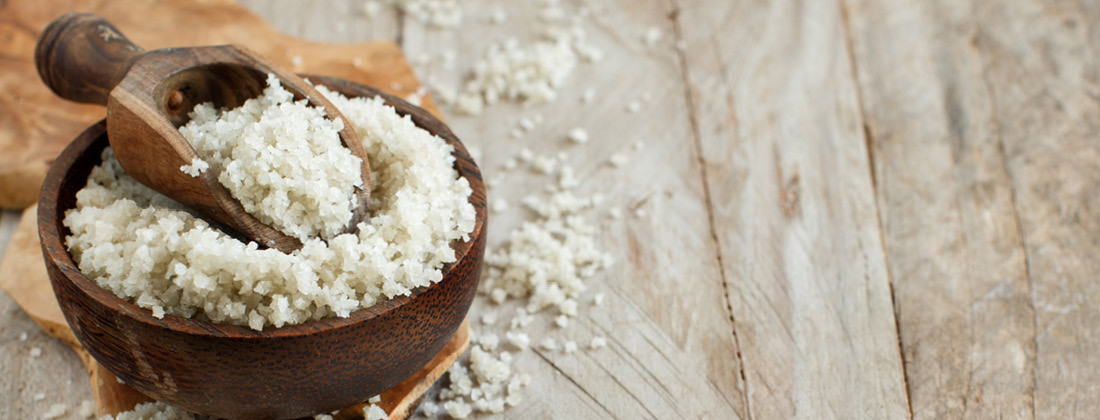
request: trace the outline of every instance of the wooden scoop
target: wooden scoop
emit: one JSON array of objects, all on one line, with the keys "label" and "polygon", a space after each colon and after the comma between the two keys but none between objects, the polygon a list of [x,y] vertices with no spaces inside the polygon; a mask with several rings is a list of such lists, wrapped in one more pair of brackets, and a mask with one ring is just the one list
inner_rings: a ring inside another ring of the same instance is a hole
[{"label": "wooden scoop", "polygon": [[370,173],[367,158],[359,138],[349,121],[325,98],[306,81],[262,58],[243,47],[233,45],[186,48],[173,48],[145,51],[127,39],[111,24],[99,16],[86,13],[69,13],[58,18],[43,31],[35,51],[36,66],[43,81],[59,96],[74,101],[107,106],[107,129],[110,144],[120,165],[136,180],[262,245],[288,252],[301,248],[302,242],[263,223],[247,212],[210,170],[193,177],[181,171],[180,166],[189,165],[199,156],[177,129],[189,121],[188,114],[196,104],[211,102],[218,108],[232,108],[260,95],[265,87],[267,74],[274,74],[285,88],[299,99],[305,98],[311,106],[322,107],[330,120],[342,119],[344,128],[338,134],[344,145],[361,160],[363,188],[356,190],[357,206],[346,231],[353,232],[366,213],[370,187]]}]

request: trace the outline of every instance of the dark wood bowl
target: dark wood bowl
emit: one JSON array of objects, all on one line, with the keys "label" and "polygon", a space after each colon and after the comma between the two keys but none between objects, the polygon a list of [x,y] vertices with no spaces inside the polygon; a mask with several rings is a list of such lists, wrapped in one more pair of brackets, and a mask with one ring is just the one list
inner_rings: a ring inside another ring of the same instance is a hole
[{"label": "dark wood bowl", "polygon": [[352,313],[348,318],[331,318],[299,325],[263,329],[262,333],[243,326],[222,325],[167,315],[162,319],[153,317],[151,311],[126,302],[100,287],[80,272],[63,243],[70,232],[62,223],[66,211],[75,207],[75,195],[85,184],[91,169],[101,162],[100,153],[109,144],[103,120],[79,135],[57,158],[44,181],[39,201],[38,224],[43,253],[51,282],[64,316],[82,345],[100,363],[128,385],[153,398],[198,413],[232,419],[293,418],[331,411],[361,402],[389,388],[415,372],[440,351],[464,319],[476,291],[484,249],[487,217],[485,191],[479,170],[458,138],[441,122],[423,110],[373,88],[335,78],[308,75],[312,81],[349,96],[381,96],[399,112],[454,146],[455,168],[470,184],[474,192],[469,199],[476,209],[476,224],[469,241],[455,244],[457,261],[443,268],[443,281],[414,290],[411,297],[398,297]]}]

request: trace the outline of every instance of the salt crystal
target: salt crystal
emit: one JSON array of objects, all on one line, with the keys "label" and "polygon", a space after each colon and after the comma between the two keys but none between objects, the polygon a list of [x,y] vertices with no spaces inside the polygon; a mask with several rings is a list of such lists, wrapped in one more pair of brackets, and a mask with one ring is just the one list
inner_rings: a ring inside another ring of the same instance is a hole
[{"label": "salt crystal", "polygon": [[547,350],[558,350],[558,345],[554,339],[547,337],[540,342],[540,348]]},{"label": "salt crystal", "polygon": [[595,349],[602,348],[607,346],[607,339],[601,336],[597,336],[599,337],[595,337],[591,340],[590,347],[591,349]]},{"label": "salt crystal", "polygon": [[575,352],[578,350],[578,346],[576,342],[571,340],[564,343],[563,352],[567,354]]},{"label": "salt crystal", "polygon": [[625,154],[617,153],[610,156],[608,162],[614,167],[619,168],[624,166],[628,162],[628,158]]},{"label": "salt crystal", "polygon": [[594,89],[590,88],[588,88],[582,93],[581,98],[582,103],[586,104],[592,102],[592,101],[595,97],[596,93]]},{"label": "salt crystal", "polygon": [[587,131],[582,128],[575,128],[570,131],[567,138],[575,143],[581,144],[586,143],[589,139]]},{"label": "salt crystal", "polygon": [[649,27],[645,33],[643,39],[646,44],[652,46],[654,45],[662,39],[663,35],[662,31],[656,27]]},{"label": "salt crystal", "polygon": [[555,316],[554,323],[560,328],[565,328],[567,327],[569,323],[569,318],[565,315],[563,314],[556,317]]},{"label": "salt crystal", "polygon": [[42,420],[50,420],[64,416],[67,412],[68,409],[66,405],[61,403],[51,405],[47,412],[42,415]]}]

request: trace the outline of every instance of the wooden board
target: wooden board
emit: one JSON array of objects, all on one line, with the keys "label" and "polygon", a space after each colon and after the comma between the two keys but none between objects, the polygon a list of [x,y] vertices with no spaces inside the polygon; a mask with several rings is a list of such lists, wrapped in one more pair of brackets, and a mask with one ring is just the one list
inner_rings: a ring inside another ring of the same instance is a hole
[{"label": "wooden board", "polygon": [[981,57],[997,136],[1012,187],[1012,199],[1025,252],[1027,288],[1023,291],[1032,309],[1034,362],[1030,353],[1023,353],[1024,376],[1030,376],[1033,399],[1030,415],[1041,419],[1089,418],[1100,411],[1100,283],[1096,280],[1100,267],[1100,166],[1098,69],[1100,62],[1095,24],[1100,17],[1096,4],[1071,2],[1044,5],[1027,3],[1005,4],[974,1],[969,4],[980,30],[971,38]]},{"label": "wooden board", "polygon": [[706,184],[725,283],[741,349],[752,414],[757,418],[827,417],[844,418],[905,418],[909,410],[886,268],[862,123],[860,103],[846,49],[844,20],[835,2],[796,1],[706,3],[702,1],[682,1],[684,58],[695,65],[685,71],[694,115],[694,140]]},{"label": "wooden board", "polygon": [[[372,85],[403,97],[415,91],[420,85],[397,45],[388,41],[365,42],[341,45],[306,41],[277,32],[262,20],[240,6],[228,1],[208,0],[109,2],[84,0],[73,2],[51,1],[18,1],[0,2],[0,55],[5,70],[0,73],[0,151],[0,208],[17,209],[28,206],[36,200],[39,186],[52,159],[83,129],[105,116],[104,107],[71,103],[55,96],[39,79],[33,63],[34,48],[39,32],[54,18],[71,10],[96,13],[111,21],[136,43],[147,49],[196,45],[241,44],[287,68],[300,73],[324,74]],[[427,108],[434,107],[429,97],[425,102]]]},{"label": "wooden board", "polygon": [[[588,35],[608,55],[599,65],[580,65],[551,106],[497,105],[480,118],[446,115],[466,143],[481,148],[486,178],[523,146],[541,153],[564,150],[584,180],[581,193],[604,192],[609,205],[627,210],[623,220],[599,219],[599,241],[615,254],[617,266],[588,286],[609,296],[604,307],[575,320],[567,333],[545,323],[531,333],[584,340],[598,334],[609,336],[609,352],[517,352],[514,367],[534,377],[523,404],[502,414],[507,418],[830,418],[1092,418],[1100,408],[1100,289],[1097,285],[1100,181],[1097,26],[1100,10],[1089,2],[840,0],[836,2],[719,0],[672,0],[649,2],[565,0],[569,7],[587,6],[593,16]],[[363,1],[247,0],[247,6],[282,31],[314,41],[361,42],[375,37],[396,40],[423,78],[456,86],[491,42],[513,36],[526,43],[540,22],[532,3],[467,0],[462,30],[436,30],[385,7],[372,19],[359,14]],[[91,396],[79,358],[39,331],[5,294],[0,295],[0,374],[14,381],[0,381],[0,418],[36,418],[57,401],[73,406]],[[493,214],[490,249],[526,217],[517,201],[544,185],[543,178],[516,173],[489,194],[508,199],[512,210]],[[508,135],[520,117],[542,114],[547,121],[519,140]],[[574,126],[588,129],[591,140],[580,147],[562,141]],[[614,151],[627,153],[633,165],[613,171],[605,161]],[[656,99],[634,115],[624,108],[644,92]],[[651,47],[641,40],[649,26],[661,30],[664,37]],[[0,242],[15,224],[7,212],[0,220]],[[512,310],[478,301],[474,314]],[[588,87],[596,89],[596,100],[584,105],[578,97]],[[490,17],[499,8],[509,18],[494,25]],[[45,349],[37,360],[27,354],[33,346]],[[636,138],[646,143],[641,151],[629,147]]]},{"label": "wooden board", "polygon": [[[689,144],[692,130],[670,16],[676,7],[666,2],[603,0],[562,3],[571,14],[583,3],[592,13],[584,26],[589,41],[606,55],[596,64],[581,63],[558,92],[558,99],[546,105],[497,104],[477,118],[449,114],[450,125],[467,143],[484,151],[481,165],[485,178],[506,175],[489,196],[507,200],[511,209],[491,214],[489,248],[499,245],[528,215],[520,201],[533,191],[544,188],[547,177],[519,172],[502,173],[501,166],[525,147],[540,155],[569,154],[569,162],[582,182],[577,195],[605,194],[607,202],[590,217],[599,230],[598,244],[615,257],[615,266],[592,280],[583,302],[601,291],[608,297],[603,307],[585,308],[565,330],[543,321],[525,329],[535,344],[546,336],[561,342],[571,338],[583,347],[595,336],[607,337],[608,349],[569,354],[541,349],[516,355],[514,367],[534,377],[521,406],[503,415],[516,418],[608,418],[641,419],[701,418],[729,419],[750,418],[739,358],[719,267],[698,160]],[[529,2],[499,2],[487,7],[465,8],[464,20],[470,27],[459,31],[435,30],[407,17],[401,38],[403,50],[415,62],[428,58],[417,70],[423,80],[460,87],[470,65],[483,57],[491,41],[514,37],[523,45],[537,40],[540,8]],[[544,121],[518,140],[510,135],[520,118],[541,115]],[[509,314],[513,305],[494,305],[486,300],[476,301],[471,313]],[[585,129],[591,141],[579,146],[568,142],[565,134],[577,127]],[[651,25],[665,34],[662,41],[650,47],[642,38]],[[631,162],[618,170],[607,164],[608,156],[622,152]],[[607,219],[607,207],[619,207],[626,215],[620,220]],[[509,19],[499,24],[488,23],[494,10],[502,10]],[[505,328],[499,325],[474,328],[503,336]],[[584,105],[580,96],[589,87],[595,91],[594,100]],[[632,100],[642,105],[636,114],[626,110]],[[635,140],[644,143],[640,150],[633,148]],[[453,54],[455,64],[448,65],[447,56]]]},{"label": "wooden board", "polygon": [[890,269],[894,279],[894,296],[914,418],[923,419],[960,418],[1019,418],[1031,416],[1035,349],[1033,315],[1023,239],[1016,213],[1011,177],[1006,165],[991,88],[985,79],[985,65],[974,36],[979,27],[972,4],[950,0],[927,3],[848,1],[853,51],[864,103],[866,131],[872,159]]}]

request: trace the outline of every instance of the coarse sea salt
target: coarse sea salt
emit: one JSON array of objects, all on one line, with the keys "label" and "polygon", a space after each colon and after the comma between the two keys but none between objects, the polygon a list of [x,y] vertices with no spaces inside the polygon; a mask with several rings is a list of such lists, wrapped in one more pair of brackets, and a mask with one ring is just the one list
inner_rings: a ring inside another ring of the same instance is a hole
[{"label": "coarse sea salt", "polygon": [[194,177],[207,170],[212,170],[221,184],[241,203],[245,210],[264,223],[303,241],[319,236],[328,240],[345,230],[357,205],[354,195],[357,188],[363,188],[360,160],[340,142],[339,131],[344,128],[342,120],[329,120],[322,109],[309,106],[305,100],[295,101],[293,94],[282,87],[278,78],[269,73],[263,95],[249,100],[239,107],[228,110],[219,110],[209,103],[198,104],[190,114],[191,120],[178,130],[200,157],[180,169]]},{"label": "coarse sea salt", "polygon": [[475,224],[475,210],[467,200],[472,191],[466,179],[456,176],[451,146],[397,114],[379,98],[348,99],[319,87],[349,120],[360,135],[369,159],[375,163],[368,217],[356,234],[342,234],[325,241],[318,239],[305,240],[302,249],[288,254],[236,240],[127,176],[107,148],[101,165],[92,170],[87,186],[77,194],[77,208],[67,211],[64,223],[72,232],[66,244],[82,272],[106,290],[162,316],[168,314],[227,324],[246,325],[254,329],[300,323],[334,316],[347,317],[351,312],[442,280],[442,265],[456,261],[451,243],[468,237]]}]

